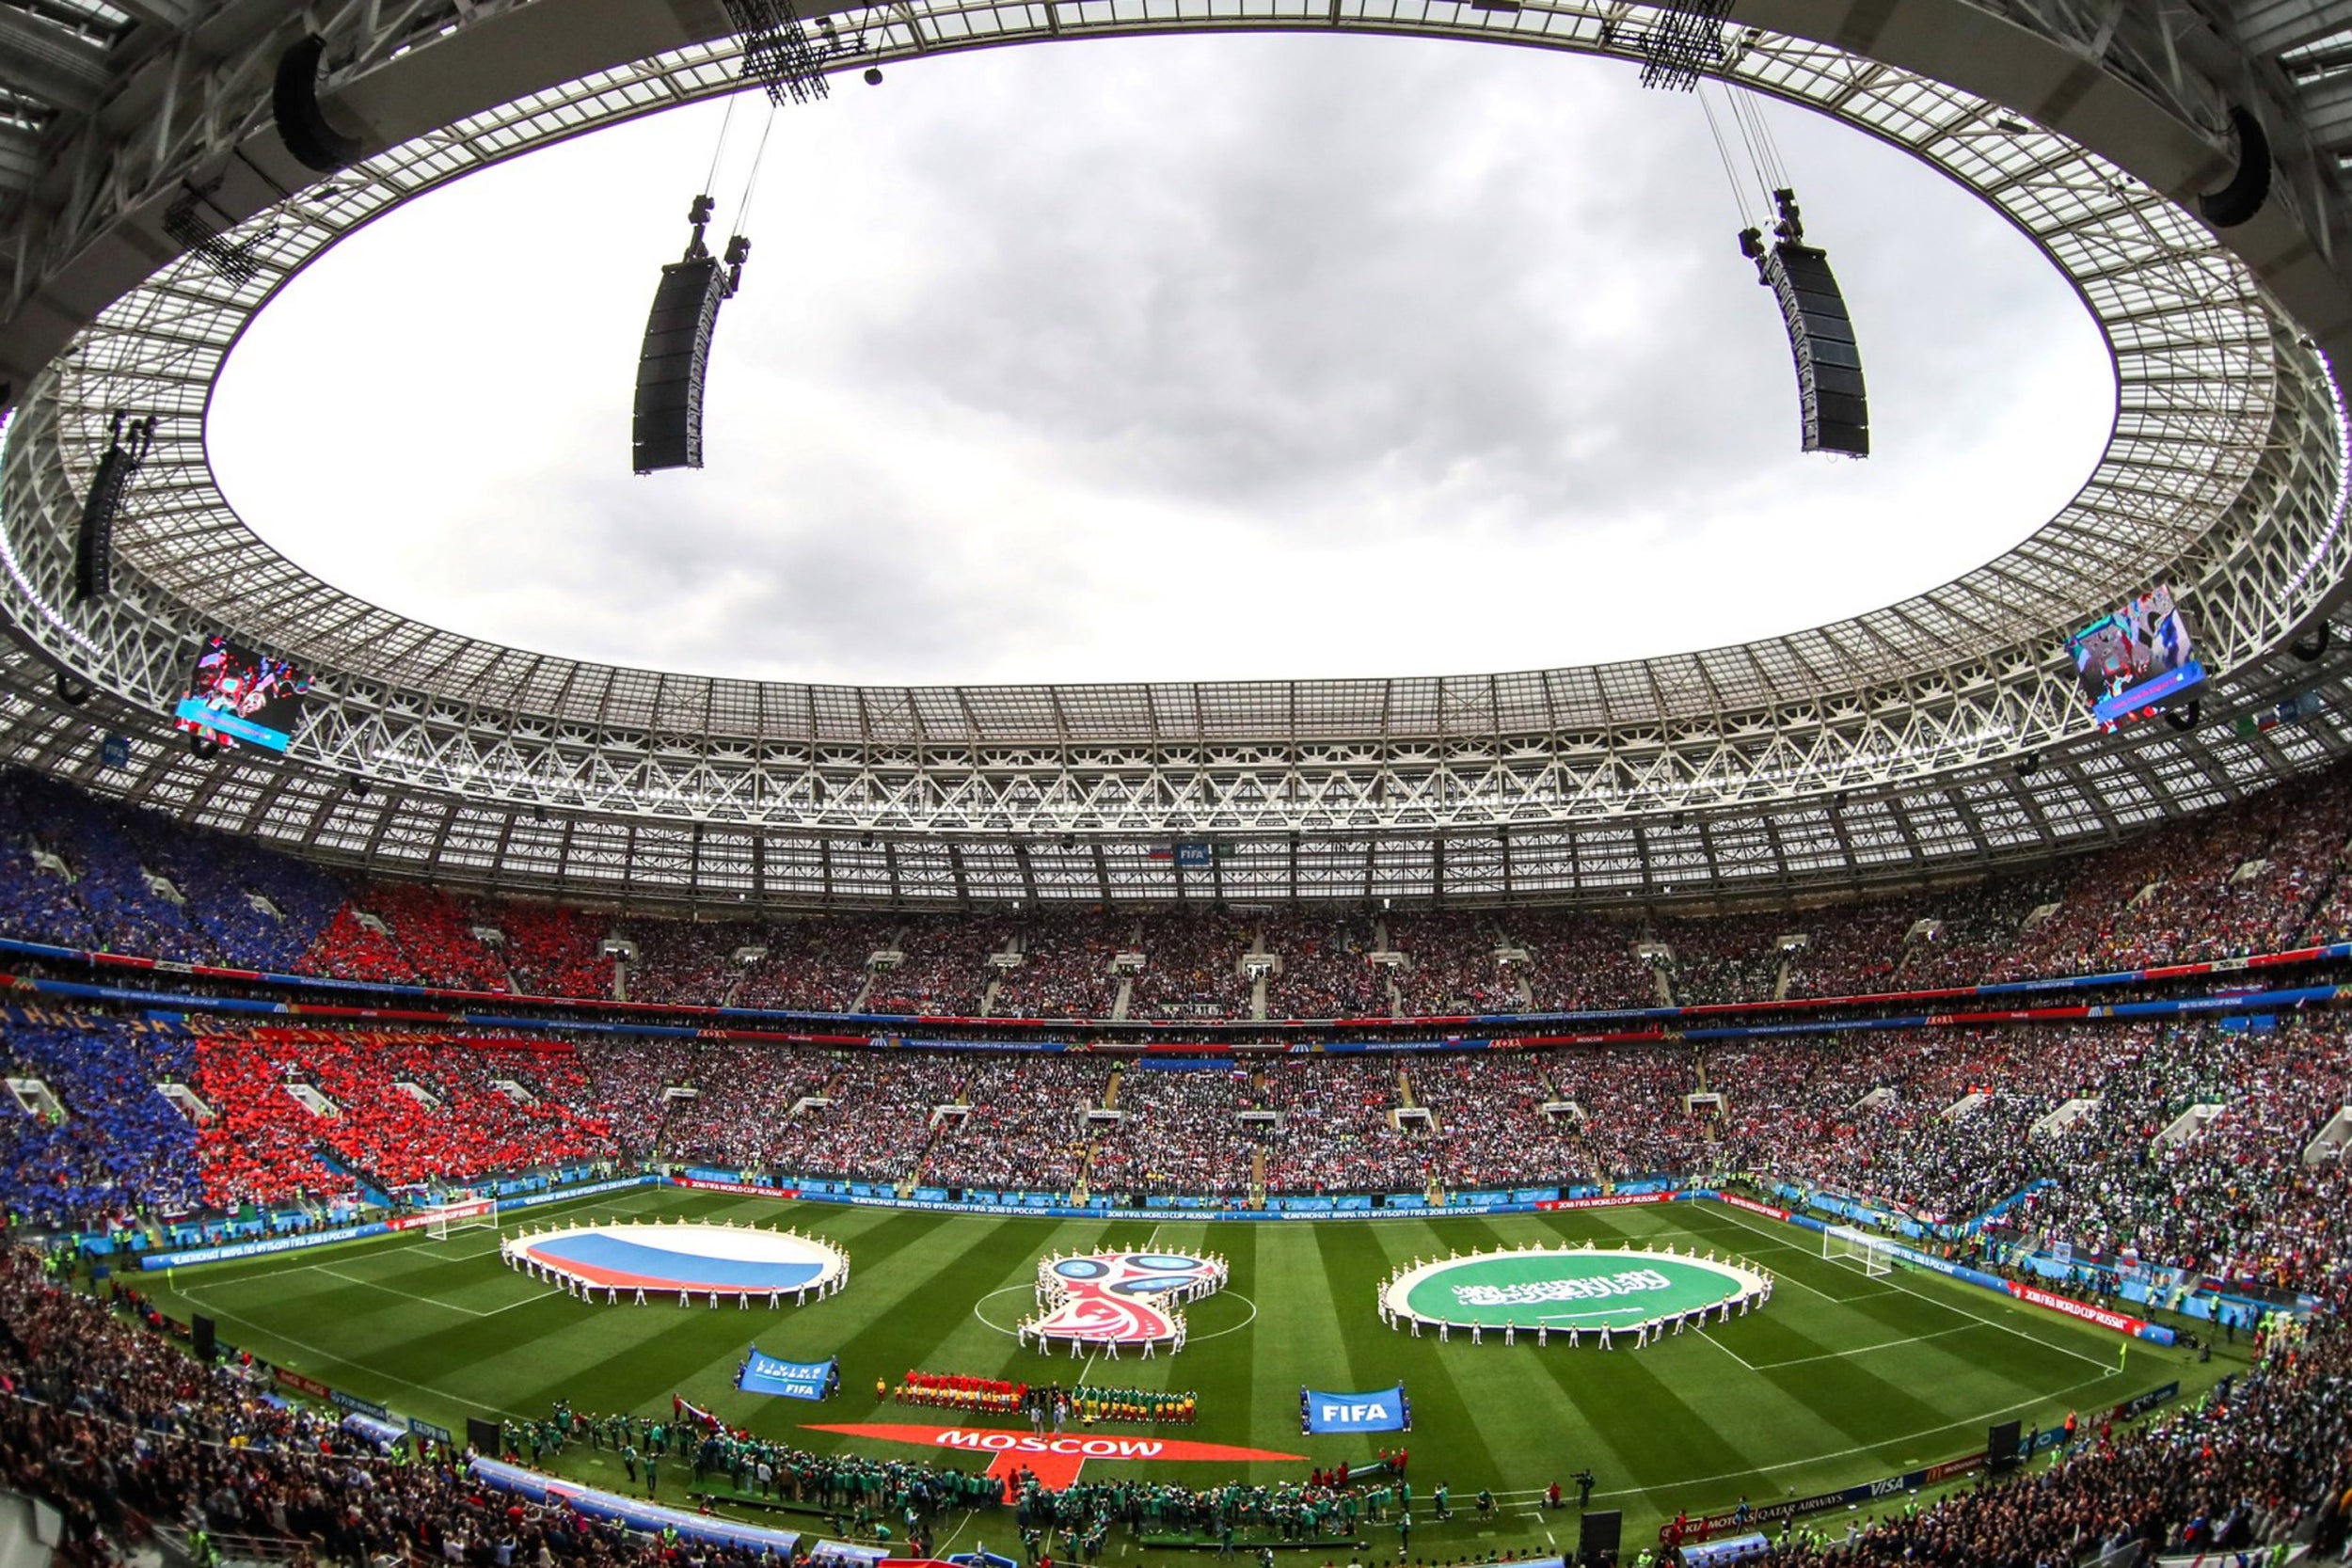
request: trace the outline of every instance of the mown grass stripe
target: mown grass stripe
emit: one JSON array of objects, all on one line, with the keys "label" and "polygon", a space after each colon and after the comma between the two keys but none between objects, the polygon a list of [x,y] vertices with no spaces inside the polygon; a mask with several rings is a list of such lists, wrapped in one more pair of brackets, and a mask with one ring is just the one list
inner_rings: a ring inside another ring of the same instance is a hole
[{"label": "mown grass stripe", "polygon": [[[1482,1484],[1504,1493],[1504,1520],[1420,1524],[1413,1553],[1434,1560],[1535,1544],[1528,1536],[1562,1522],[1524,1513],[1527,1494],[1589,1461],[1644,1540],[1664,1511],[1828,1488],[1967,1450],[2005,1411],[2047,1422],[2180,1375],[2191,1396],[2245,1361],[2225,1347],[2210,1365],[2134,1346],[2128,1381],[2113,1375],[2114,1338],[1920,1273],[1877,1282],[1818,1258],[1819,1239],[1703,1203],[1505,1216],[1264,1223],[1162,1220],[1156,1246],[1231,1255],[1232,1289],[1193,1307],[1194,1340],[1181,1357],[1094,1363],[1094,1383],[1198,1389],[1202,1421],[1177,1435],[1330,1458],[1382,1445],[1352,1438],[1301,1440],[1297,1386],[1378,1387],[1403,1377],[1414,1396],[1413,1480],[1422,1499],[1440,1476],[1465,1499]],[[973,1316],[990,1291],[1025,1288],[1041,1251],[1144,1243],[1151,1223],[953,1214],[644,1189],[530,1212],[532,1226],[583,1219],[707,1216],[792,1227],[838,1241],[853,1259],[850,1289],[824,1303],[779,1311],[590,1306],[530,1285],[490,1257],[487,1233],[462,1232],[454,1244],[389,1239],[139,1278],[174,1317],[215,1307],[226,1337],[337,1386],[448,1425],[497,1406],[537,1417],[558,1391],[584,1410],[664,1410],[674,1389],[758,1431],[812,1448],[866,1445],[802,1432],[804,1422],[874,1420],[873,1378],[917,1365],[1030,1379],[1080,1376],[1085,1362],[1043,1361]],[[1377,1327],[1372,1292],[1391,1265],[1414,1255],[1590,1241],[1638,1249],[1656,1241],[1763,1259],[1783,1286],[1763,1312],[1637,1353],[1420,1341]],[[737,1395],[730,1386],[736,1359],[753,1343],[795,1359],[843,1354],[846,1397],[827,1406]],[[1123,1465],[1102,1473],[1200,1484],[1233,1477],[1224,1465]],[[570,1453],[562,1469],[617,1482],[591,1453]],[[1242,1474],[1255,1483],[1295,1476],[1308,1465],[1263,1464]],[[885,1410],[879,1418],[950,1425],[948,1413]],[[1207,1332],[1243,1323],[1245,1295],[1259,1304],[1259,1322],[1236,1334]],[[1002,1297],[1004,1323],[1028,1308],[1025,1293]],[[1888,1418],[1887,1384],[1915,1404]]]}]

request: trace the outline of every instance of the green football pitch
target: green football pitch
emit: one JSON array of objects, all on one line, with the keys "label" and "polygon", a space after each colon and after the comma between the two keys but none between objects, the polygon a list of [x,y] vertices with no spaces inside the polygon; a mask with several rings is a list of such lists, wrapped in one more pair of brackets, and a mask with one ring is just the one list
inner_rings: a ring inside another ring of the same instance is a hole
[{"label": "green football pitch", "polygon": [[[1575,1511],[1541,1512],[1537,1493],[1586,1466],[1598,1478],[1593,1506],[1623,1509],[1629,1543],[1649,1540],[1663,1518],[1832,1490],[1980,1450],[1987,1424],[2013,1417],[2045,1426],[2178,1379],[2190,1397],[2245,1362],[2233,1351],[2201,1364],[2186,1352],[2135,1344],[2120,1367],[2118,1337],[1918,1271],[1874,1277],[1821,1258],[1816,1235],[1708,1202],[1487,1218],[1232,1223],[1023,1219],[808,1204],[648,1188],[533,1212],[528,1222],[648,1215],[795,1225],[837,1242],[852,1259],[849,1287],[820,1304],[777,1310],[582,1304],[502,1266],[484,1228],[435,1242],[412,1235],[146,1276],[141,1282],[171,1315],[210,1314],[226,1340],[311,1377],[462,1433],[467,1416],[543,1418],[559,1398],[581,1411],[666,1413],[675,1393],[756,1433],[821,1452],[850,1446],[894,1457],[982,1468],[988,1459],[801,1430],[805,1422],[1012,1426],[1015,1420],[875,1403],[874,1381],[910,1370],[1198,1391],[1201,1417],[1192,1428],[1101,1428],[1299,1454],[1299,1463],[1229,1465],[1089,1461],[1089,1480],[1136,1475],[1193,1485],[1286,1480],[1404,1442],[1418,1499],[1449,1483],[1455,1517],[1417,1519],[1412,1553],[1431,1560],[1574,1545]],[[1744,1255],[1778,1276],[1772,1299],[1753,1313],[1638,1351],[1413,1338],[1380,1326],[1379,1283],[1412,1259],[1523,1244],[1658,1244]],[[1078,1362],[1017,1349],[1009,1326],[1027,1310],[1041,1254],[1144,1247],[1219,1251],[1231,1260],[1229,1288],[1189,1307],[1190,1341],[1181,1355]],[[1413,1406],[1410,1434],[1303,1436],[1298,1389],[1375,1390],[1404,1380]],[[824,1404],[739,1394],[733,1372],[750,1343],[795,1361],[839,1357],[843,1390]],[[622,1488],[610,1455],[573,1449],[554,1467],[588,1482]],[[992,1521],[941,1546],[1011,1545],[1009,1524]],[[663,1471],[663,1499],[688,1501],[684,1465]],[[1484,1486],[1499,1500],[1485,1519],[1466,1504]],[[1115,1531],[1111,1556],[1152,1556]]]}]

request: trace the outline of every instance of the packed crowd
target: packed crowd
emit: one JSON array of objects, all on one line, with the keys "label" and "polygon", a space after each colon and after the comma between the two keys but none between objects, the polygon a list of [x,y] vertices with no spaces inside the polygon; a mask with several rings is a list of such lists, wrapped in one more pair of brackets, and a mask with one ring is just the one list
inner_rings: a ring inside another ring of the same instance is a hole
[{"label": "packed crowd", "polygon": [[[830,1108],[809,1102],[827,1098],[833,1084],[851,1070],[839,1054],[818,1052],[777,1053],[771,1048],[739,1042],[714,1042],[701,1049],[674,1048],[657,1053],[658,1146],[663,1153],[685,1161],[748,1169],[776,1166],[799,1128],[825,1117]],[[637,1052],[633,1047],[600,1046],[591,1049],[602,1078],[627,1076],[641,1097],[646,1086],[628,1071]]]},{"label": "packed crowd", "polygon": [[342,1034],[322,1030],[269,1028],[201,1039],[196,1051],[192,1087],[212,1114],[196,1135],[207,1202],[217,1209],[286,1202],[326,1187],[365,1183],[383,1195],[401,1187],[461,1183],[482,1173],[518,1171],[618,1155],[609,1120],[596,1108],[589,1077],[568,1048],[421,1036]]},{"label": "packed crowd", "polygon": [[1506,1055],[1491,1061],[1459,1057],[1432,1057],[1413,1061],[1407,1072],[1416,1101],[1430,1111],[1436,1123],[1433,1137],[1449,1185],[1465,1189],[1496,1189],[1526,1184],[1530,1172],[1548,1173],[1547,1181],[1587,1180],[1595,1176],[1575,1121],[1564,1110],[1549,1111],[1547,1106],[1565,1106],[1539,1062],[1531,1055]]},{"label": "packed crowd", "polygon": [[921,1170],[927,1185],[996,1189],[1010,1186],[1067,1194],[1079,1186],[1092,1132],[1085,1113],[1100,1107],[1110,1068],[1100,1061],[1052,1058],[1030,1062],[984,1057],[973,1063],[962,1090],[966,1110],[943,1119],[930,1141]]},{"label": "packed crowd", "polygon": [[[409,883],[361,881],[89,796],[40,775],[0,773],[0,934],[69,946],[389,985],[822,1012],[1098,1019],[1113,1013],[1124,979],[1131,1019],[1250,1018],[1263,973],[1266,1018],[1375,1017],[1705,1006],[1951,987],[2278,951],[2352,937],[2352,885],[2338,875],[2352,825],[2352,769],[2335,769],[2052,869],[1892,898],[1692,919],[1523,909],[1444,911],[1035,909],[960,917],[857,914],[694,923],[590,914],[532,902],[476,899]],[[616,966],[608,942],[632,955]]]},{"label": "packed crowd", "polygon": [[981,915],[967,919],[931,918],[907,922],[896,935],[905,957],[897,966],[877,972],[863,1009],[871,1013],[971,1017],[979,1015],[998,972],[989,961],[993,955],[1014,951],[1018,923],[1007,917]]},{"label": "packed crowd", "polygon": [[1260,1108],[1279,1113],[1279,1136],[1268,1137],[1263,1146],[1263,1187],[1271,1195],[1295,1195],[1421,1192],[1438,1173],[1437,1144],[1425,1123],[1392,1114],[1405,1109],[1405,1073],[1393,1061],[1285,1057],[1267,1064],[1257,1076]]},{"label": "packed crowd", "polygon": [[1239,1114],[1256,1107],[1249,1069],[1226,1061],[1142,1060],[1121,1072],[1115,1096],[1121,1121],[1096,1147],[1090,1165],[1090,1191],[1136,1197],[1177,1194],[1226,1199],[1246,1198],[1251,1187],[1253,1141]]},{"label": "packed crowd", "polygon": [[1154,912],[1136,920],[1137,950],[1145,955],[1145,967],[1133,977],[1129,1017],[1248,1017],[1252,1004],[1255,982],[1240,962],[1251,949],[1253,937],[1248,922],[1221,910],[1194,914],[1176,911]]},{"label": "packed crowd", "polygon": [[1264,949],[1279,958],[1279,971],[1268,980],[1265,1015],[1275,1018],[1387,1018],[1393,1011],[1390,989],[1392,967],[1372,963],[1371,954],[1381,947],[1378,922],[1361,913],[1330,914],[1290,911],[1264,920],[1259,931]]},{"label": "packed crowd", "polygon": [[1407,962],[1394,973],[1402,1017],[1521,1012],[1530,1009],[1530,1001],[1519,982],[1524,964],[1506,963],[1501,954],[1508,951],[1524,956],[1524,949],[1509,948],[1494,918],[1476,911],[1437,911],[1389,917],[1391,945],[1406,955]]},{"label": "packed crowd", "polygon": [[[29,1014],[0,1028],[0,1063],[12,1085],[0,1108],[0,1207],[30,1223],[106,1231],[151,1212],[180,1212],[199,1203],[195,1126],[154,1085],[159,1081],[187,1079],[195,1062],[195,1040],[183,1031],[139,1021],[90,1020],[66,1015]],[[28,1088],[36,1083],[45,1090],[45,1100]]]},{"label": "packed crowd", "polygon": [[1769,1046],[1709,1049],[1704,1059],[1708,1085],[1727,1097],[1712,1163],[1721,1169],[1756,1170],[1895,1206],[1932,1222],[1968,1218],[2012,1199],[1994,1236],[2037,1245],[2063,1240],[2084,1259],[2109,1264],[2181,1267],[2217,1279],[2340,1297],[2352,1275],[2352,1210],[2340,1151],[2318,1145],[2319,1133],[2352,1102],[2352,1037],[2343,1022],[2325,1016],[2265,1027],[2106,1023],[2021,1031],[1933,1030],[1882,1036],[1858,1052],[1851,1042],[1772,1041]]},{"label": "packed crowd", "polygon": [[1003,973],[991,1014],[1002,1017],[1107,1018],[1113,1010],[1119,983],[1112,967],[1120,951],[1130,951],[1131,925],[1096,910],[1078,911],[1042,909],[1031,911],[1022,921],[1019,936],[1020,963]]},{"label": "packed crowd", "polygon": [[[875,954],[892,951],[901,922],[889,916],[856,915],[774,922],[753,946],[764,949],[764,955],[749,964],[731,1002],[739,1006],[834,1012],[849,1011],[874,978],[872,964]],[[631,922],[632,929],[654,923]]]},{"label": "packed crowd", "polygon": [[341,1418],[276,1398],[263,1365],[243,1361],[208,1370],[184,1354],[154,1309],[118,1288],[119,1310],[51,1284],[29,1254],[11,1248],[0,1259],[0,1487],[46,1501],[63,1520],[60,1560],[84,1568],[124,1561],[162,1526],[190,1532],[190,1543],[259,1538],[297,1560],[303,1555],[354,1566],[385,1561],[501,1561],[535,1568],[654,1568],[664,1560],[702,1568],[762,1568],[759,1555],[697,1544],[671,1549],[616,1525],[593,1524],[564,1506],[532,1506],[479,1486],[442,1450],[397,1463],[342,1427]]},{"label": "packed crowd", "polygon": [[1652,928],[1652,940],[1672,957],[1660,958],[1676,1005],[1692,1006],[1772,999],[1779,993],[1785,951],[1780,944],[1780,935],[1792,929],[1788,915],[1714,920],[1681,919],[1657,922]]},{"label": "packed crowd", "polygon": [[798,1048],[739,1042],[513,1039],[484,1032],[348,1032],[272,1025],[213,1032],[87,1012],[17,1010],[6,1030],[7,1099],[0,1101],[0,1195],[20,1218],[103,1229],[169,1215],[454,1184],[567,1164],[657,1159],[822,1179],[1127,1198],[1423,1193],[1759,1172],[1947,1224],[1991,1212],[1996,1240],[2038,1246],[2061,1240],[2090,1262],[2185,1268],[2222,1280],[2334,1295],[2352,1275],[2352,1216],[2339,1117],[2352,1103],[2352,1023],[2327,1012],[2247,1022],[2093,1021],[1977,1030],[1940,1028],[1512,1053],[1279,1055],[1250,1059]]},{"label": "packed crowd", "polygon": [[936,1128],[944,1119],[941,1108],[961,1103],[960,1095],[977,1062],[950,1055],[858,1052],[843,1053],[823,1090],[829,1102],[773,1129],[771,1166],[806,1176],[894,1182],[914,1175]]},{"label": "packed crowd", "polygon": [[1775,1561],[1842,1568],[2028,1568],[2086,1561],[2138,1564],[2166,1555],[2212,1562],[2284,1560],[2284,1544],[2307,1538],[2311,1561],[2341,1560],[2352,1502],[2352,1336],[2332,1323],[2305,1341],[2275,1345],[2252,1370],[2202,1399],[2195,1409],[2134,1430],[2082,1429],[2073,1448],[2004,1481],[1960,1493],[1840,1538],[1784,1536]]}]

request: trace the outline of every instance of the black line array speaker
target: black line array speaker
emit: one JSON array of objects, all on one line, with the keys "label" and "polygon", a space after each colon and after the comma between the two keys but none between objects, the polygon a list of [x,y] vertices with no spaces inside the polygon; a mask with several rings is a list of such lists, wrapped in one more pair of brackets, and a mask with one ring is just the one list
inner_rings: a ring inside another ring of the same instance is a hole
[{"label": "black line array speaker", "polygon": [[672,467],[702,467],[701,417],[706,372],[716,317],[726,292],[726,274],[719,259],[706,256],[665,264],[643,341],[635,391],[632,448],[633,468],[639,475]]},{"label": "black line array speaker", "polygon": [[194,1315],[191,1319],[191,1338],[193,1353],[199,1362],[209,1364],[216,1357],[216,1324],[209,1316]]},{"label": "black line array speaker", "polygon": [[2265,206],[2273,183],[2273,161],[2266,133],[2258,118],[2244,107],[2233,104],[2229,112],[2230,126],[2239,152],[2239,162],[2229,182],[2218,190],[2201,195],[2198,198],[2200,214],[2214,229],[2234,228],[2251,220]]},{"label": "black line array speaker", "polygon": [[1986,1449],[1988,1470],[1994,1475],[2004,1474],[2016,1468],[2020,1462],[2022,1422],[2012,1419],[1988,1427]]},{"label": "black line array speaker", "polygon": [[467,1420],[467,1441],[469,1446],[480,1454],[497,1458],[501,1451],[501,1427],[497,1421],[469,1416]]},{"label": "black line array speaker", "polygon": [[111,447],[103,456],[85,502],[76,540],[75,578],[77,597],[83,601],[108,596],[111,591],[112,535],[133,461],[119,445]]},{"label": "black line array speaker", "polygon": [[1598,1564],[1614,1564],[1621,1547],[1622,1515],[1620,1511],[1587,1511],[1581,1515],[1579,1538],[1579,1555],[1581,1561]]},{"label": "black line array speaker", "polygon": [[1803,424],[1803,451],[1867,456],[1869,451],[1868,422],[1863,373],[1851,322],[1840,291],[1822,250],[1782,240],[1762,260],[1762,271],[1781,308],[1798,375]]},{"label": "black line array speaker", "polygon": [[275,127],[289,151],[305,166],[320,174],[334,174],[357,161],[363,150],[361,141],[334,128],[326,118],[318,98],[318,74],[325,49],[324,39],[310,34],[288,49],[278,61],[273,81],[272,108]]}]

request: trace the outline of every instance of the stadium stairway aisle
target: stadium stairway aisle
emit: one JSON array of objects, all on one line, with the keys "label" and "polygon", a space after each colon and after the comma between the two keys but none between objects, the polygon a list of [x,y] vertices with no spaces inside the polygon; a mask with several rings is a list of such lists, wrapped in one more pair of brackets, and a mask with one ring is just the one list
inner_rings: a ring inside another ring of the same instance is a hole
[{"label": "stadium stairway aisle", "polygon": [[320,1144],[311,1148],[312,1158],[322,1166],[333,1174],[349,1177],[357,1185],[362,1202],[383,1208],[390,1208],[390,1198],[366,1174],[346,1164],[327,1145]]}]

